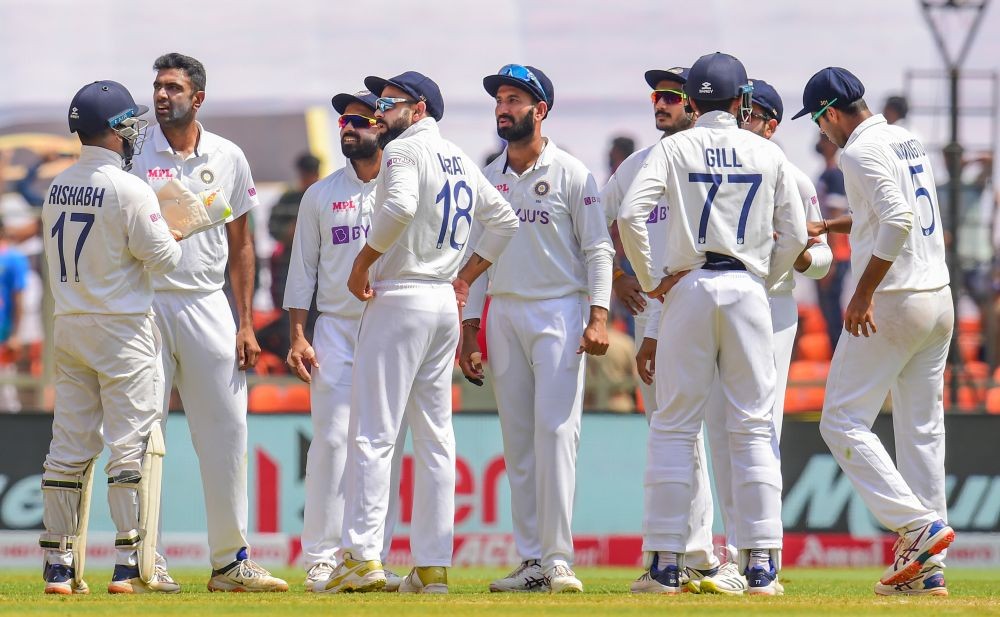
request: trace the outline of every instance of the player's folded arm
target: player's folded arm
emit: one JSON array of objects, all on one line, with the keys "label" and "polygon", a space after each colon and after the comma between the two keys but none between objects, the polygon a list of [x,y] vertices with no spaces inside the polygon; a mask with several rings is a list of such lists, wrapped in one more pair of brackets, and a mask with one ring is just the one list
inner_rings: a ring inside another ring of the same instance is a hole
[{"label": "player's folded arm", "polygon": [[158,200],[150,188],[142,183],[141,191],[123,187],[116,187],[119,191],[119,199],[125,215],[128,234],[128,250],[135,258],[143,262],[145,268],[151,272],[159,274],[173,271],[180,262],[182,252],[179,244],[174,239],[161,215]]}]

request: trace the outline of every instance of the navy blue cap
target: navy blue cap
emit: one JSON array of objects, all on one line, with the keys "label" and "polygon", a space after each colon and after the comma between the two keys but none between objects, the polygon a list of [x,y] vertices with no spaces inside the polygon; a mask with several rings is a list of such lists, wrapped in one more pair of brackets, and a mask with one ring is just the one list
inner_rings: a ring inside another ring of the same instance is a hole
[{"label": "navy blue cap", "polygon": [[508,64],[501,68],[497,74],[483,77],[483,85],[486,91],[492,96],[496,96],[496,93],[501,85],[507,85],[527,91],[537,99],[547,103],[550,111],[554,104],[554,87],[550,79],[538,68],[528,65]]},{"label": "navy blue cap", "polygon": [[107,80],[92,82],[80,89],[72,99],[68,115],[70,133],[80,131],[90,134],[96,134],[106,129],[115,127],[128,118],[140,116],[148,112],[148,107],[136,104],[130,92],[118,82]]},{"label": "navy blue cap", "polygon": [[431,79],[416,71],[408,71],[394,77],[387,79],[374,76],[365,77],[364,84],[369,90],[379,96],[387,85],[391,85],[404,91],[417,100],[425,102],[428,114],[436,120],[440,121],[444,112],[444,102],[438,85]]},{"label": "navy blue cap", "polygon": [[334,96],[331,101],[334,108],[339,114],[344,114],[348,105],[352,103],[358,103],[369,108],[374,112],[376,108],[375,100],[379,97],[368,90],[364,90],[352,94],[344,93],[340,93]]},{"label": "navy blue cap", "polygon": [[666,80],[674,81],[684,85],[687,81],[690,69],[685,67],[673,67],[666,70],[661,70],[657,69],[646,71],[644,76],[647,83],[651,88],[655,89],[660,82]]},{"label": "navy blue cap", "polygon": [[793,119],[809,114],[814,114],[835,99],[835,103],[830,106],[841,109],[862,98],[865,92],[865,88],[861,81],[848,70],[838,67],[827,67],[814,74],[807,83],[803,92],[803,109],[794,115]]},{"label": "navy blue cap", "polygon": [[760,105],[768,113],[780,123],[783,115],[783,103],[781,98],[777,91],[769,84],[763,80],[751,79],[753,86],[752,97],[752,103]]},{"label": "navy blue cap", "polygon": [[744,66],[738,59],[728,54],[718,52],[700,57],[690,69],[684,89],[689,98],[705,100],[723,100],[732,99],[740,96],[744,87],[748,84],[747,74]]}]

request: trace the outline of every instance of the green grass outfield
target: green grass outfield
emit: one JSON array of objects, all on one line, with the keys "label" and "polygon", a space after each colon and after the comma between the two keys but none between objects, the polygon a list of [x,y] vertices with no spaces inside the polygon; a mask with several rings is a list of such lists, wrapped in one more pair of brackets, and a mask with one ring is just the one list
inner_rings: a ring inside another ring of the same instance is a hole
[{"label": "green grass outfield", "polygon": [[488,581],[507,572],[496,569],[456,569],[452,571],[450,596],[416,596],[382,593],[331,595],[306,593],[301,589],[302,572],[289,569],[274,572],[289,579],[293,591],[282,594],[210,594],[205,590],[206,572],[179,569],[172,573],[184,587],[180,595],[110,596],[103,591],[109,573],[95,567],[88,577],[92,592],[89,596],[44,596],[38,572],[0,571],[0,615],[100,615],[111,617],[126,615],[283,615],[301,617],[311,615],[338,616],[375,615],[394,617],[433,615],[520,615],[538,617],[549,615],[650,615],[663,610],[663,615],[892,615],[924,616],[941,615],[1000,615],[1000,571],[947,569],[950,597],[875,597],[871,589],[880,571],[874,569],[788,570],[782,573],[787,595],[778,598],[705,596],[686,594],[671,597],[629,594],[628,584],[640,572],[617,568],[581,568],[577,571],[587,590],[584,594],[553,596],[546,594],[490,594],[487,590]]}]

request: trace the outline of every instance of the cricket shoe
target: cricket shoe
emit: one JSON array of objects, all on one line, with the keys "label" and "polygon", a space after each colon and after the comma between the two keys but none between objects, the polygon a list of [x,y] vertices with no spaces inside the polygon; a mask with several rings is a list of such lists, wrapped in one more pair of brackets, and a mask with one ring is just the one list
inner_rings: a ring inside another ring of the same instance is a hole
[{"label": "cricket shoe", "polygon": [[893,586],[916,578],[929,558],[944,551],[955,539],[955,531],[945,523],[942,519],[913,529],[902,532],[893,547],[894,559],[893,563],[883,574],[880,580],[881,585]]},{"label": "cricket shoe", "polygon": [[699,581],[699,593],[705,593],[731,595],[743,595],[748,589],[748,583],[746,578],[740,574],[738,564],[731,562],[725,562],[712,571],[694,571],[700,573],[707,572]]},{"label": "cricket shoe", "polygon": [[662,569],[658,569],[658,554],[654,552],[649,569],[630,584],[630,592],[637,594],[641,593],[660,594],[679,594],[684,589],[681,585],[679,568],[675,565],[667,565]]},{"label": "cricket shoe", "polygon": [[414,567],[398,586],[398,593],[448,594],[447,568],[438,566],[428,566],[426,567]]},{"label": "cricket shoe", "polygon": [[932,563],[925,566],[915,578],[895,585],[885,585],[880,582],[875,583],[874,594],[883,596],[902,595],[918,595],[949,596],[943,573],[943,568],[938,564]]},{"label": "cricket shoe", "polygon": [[316,584],[321,582],[325,582],[330,576],[335,568],[330,564],[325,562],[321,562],[315,564],[308,569],[306,578],[304,582],[304,587],[307,592],[313,592]]},{"label": "cricket shoe", "polygon": [[207,587],[210,592],[284,592],[289,590],[287,582],[273,576],[265,569],[248,558],[246,550],[242,548],[237,554],[237,560],[219,569],[213,571]]},{"label": "cricket shoe", "polygon": [[750,595],[767,595],[772,596],[783,595],[784,589],[777,580],[777,573],[772,562],[769,560],[767,568],[757,565],[747,568],[745,576],[747,581],[747,593]]},{"label": "cricket shoe", "polygon": [[46,563],[43,572],[43,578],[46,584],[44,590],[44,594],[58,594],[62,595],[81,594],[89,594],[89,589],[85,583],[77,586],[74,580],[74,568],[60,564],[50,564]]},{"label": "cricket shoe", "polygon": [[363,561],[353,559],[350,553],[346,553],[342,562],[334,569],[326,580],[317,582],[313,587],[313,591],[319,593],[368,592],[381,590],[386,584],[386,576],[380,560],[374,560]]},{"label": "cricket shoe", "polygon": [[[108,593],[113,594],[169,593],[176,593],[180,592],[180,587],[166,572],[165,568],[161,568],[158,563],[154,571],[153,579],[148,583],[141,579],[138,567],[121,564],[116,564],[113,573],[112,579],[107,588]],[[161,579],[161,573],[165,575],[166,579]]]},{"label": "cricket shoe", "polygon": [[383,569],[386,579],[386,583],[382,590],[385,592],[397,592],[404,578],[397,573],[389,569],[385,568]]},{"label": "cricket shoe", "polygon": [[545,577],[548,583],[550,593],[578,593],[583,591],[583,587],[582,582],[578,579],[573,571],[566,564],[557,564],[549,568],[545,573]]},{"label": "cricket shoe", "polygon": [[542,570],[539,559],[530,559],[522,562],[518,567],[505,577],[491,582],[489,588],[491,592],[530,592],[549,591],[548,582]]}]

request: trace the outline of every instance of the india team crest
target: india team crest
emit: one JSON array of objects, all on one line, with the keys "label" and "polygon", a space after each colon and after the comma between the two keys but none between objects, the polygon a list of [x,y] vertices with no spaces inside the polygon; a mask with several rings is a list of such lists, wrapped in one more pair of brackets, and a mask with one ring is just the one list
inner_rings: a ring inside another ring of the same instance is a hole
[{"label": "india team crest", "polygon": [[200,172],[199,176],[202,182],[206,184],[212,184],[215,178],[214,173],[212,170],[206,168]]},{"label": "india team crest", "polygon": [[545,180],[540,180],[534,184],[533,188],[533,192],[539,197],[547,195],[550,191],[551,187],[550,183]]}]

